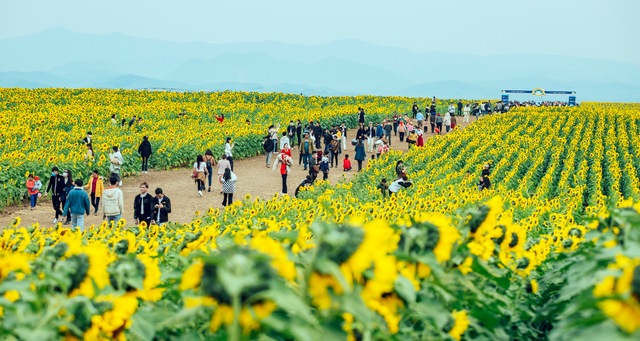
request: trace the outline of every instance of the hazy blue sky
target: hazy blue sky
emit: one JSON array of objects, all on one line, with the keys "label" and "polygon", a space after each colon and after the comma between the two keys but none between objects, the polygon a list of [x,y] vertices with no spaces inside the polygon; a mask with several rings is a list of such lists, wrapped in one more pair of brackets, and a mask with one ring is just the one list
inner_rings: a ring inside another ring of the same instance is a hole
[{"label": "hazy blue sky", "polygon": [[324,1],[292,0],[283,1],[249,0],[202,1],[98,1],[54,0],[28,1],[0,0],[0,39],[30,34],[59,25],[77,32],[100,34],[118,32],[133,36],[174,41],[191,41],[196,40],[218,43],[273,40],[282,42],[316,44],[340,39],[351,38],[383,45],[403,47],[416,51],[462,52],[482,55],[525,52],[604,58],[632,62],[640,64],[640,45],[637,40],[640,29],[640,1],[636,0],[553,0],[522,1],[518,0],[456,0],[426,1],[408,0]]}]

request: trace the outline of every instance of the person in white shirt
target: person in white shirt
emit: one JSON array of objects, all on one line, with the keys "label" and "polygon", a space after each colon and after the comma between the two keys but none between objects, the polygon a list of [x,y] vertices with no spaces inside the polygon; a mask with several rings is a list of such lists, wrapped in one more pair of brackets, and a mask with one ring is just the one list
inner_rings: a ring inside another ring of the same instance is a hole
[{"label": "person in white shirt", "polygon": [[448,113],[449,111],[450,116],[454,116],[455,114],[455,105],[452,103],[451,103],[448,108]]},{"label": "person in white shirt", "polygon": [[449,112],[447,112],[444,117],[443,119],[443,123],[446,129],[447,134],[450,130],[451,124],[451,116]]},{"label": "person in white shirt", "polygon": [[283,132],[280,141],[280,150],[278,150],[278,152],[283,149],[285,144],[289,145],[290,141],[288,137],[286,132]]},{"label": "person in white shirt", "polygon": [[225,146],[225,150],[226,160],[229,161],[231,171],[232,170],[233,172],[233,156],[232,152],[234,145],[235,144],[231,143],[232,140],[229,136],[226,140]]},{"label": "person in white shirt", "polygon": [[124,160],[118,146],[114,146],[112,147],[113,151],[114,152],[109,155],[110,161],[110,168],[111,176],[115,176],[118,180],[119,182],[119,186],[122,186],[122,181],[120,177],[120,172],[121,166],[124,162]]},{"label": "person in white shirt", "polygon": [[403,176],[403,177],[398,179],[391,183],[391,184],[388,189],[389,189],[390,195],[395,195],[403,188],[407,188],[411,186],[412,186],[412,182],[408,180],[407,176]]},{"label": "person in white shirt", "polygon": [[469,104],[467,103],[464,108],[463,112],[464,116],[463,122],[469,122],[470,110]]}]

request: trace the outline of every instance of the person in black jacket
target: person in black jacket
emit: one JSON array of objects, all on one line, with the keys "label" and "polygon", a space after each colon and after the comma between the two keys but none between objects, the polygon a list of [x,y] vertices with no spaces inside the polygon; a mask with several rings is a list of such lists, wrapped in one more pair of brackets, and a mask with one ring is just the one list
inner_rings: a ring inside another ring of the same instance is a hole
[{"label": "person in black jacket", "polygon": [[154,211],[153,218],[158,225],[169,222],[168,218],[168,214],[171,213],[171,202],[169,198],[163,194],[162,188],[156,188],[155,192],[156,196],[153,200],[154,207]]},{"label": "person in black jacket", "polygon": [[53,167],[51,176],[46,190],[44,195],[46,196],[51,191],[52,200],[52,204],[55,211],[55,218],[53,221],[54,225],[58,223],[58,218],[63,215],[63,213],[60,206],[64,198],[65,192],[64,178],[59,174],[59,170],[57,167]]},{"label": "person in black jacket", "polygon": [[315,142],[316,144],[316,149],[320,149],[321,147],[321,143],[323,135],[323,130],[321,126],[320,125],[319,121],[316,121],[314,128],[314,135],[316,138]]},{"label": "person in black jacket", "polygon": [[330,129],[325,129],[325,131],[323,137],[325,146],[324,153],[324,154],[328,154],[329,152],[330,146],[333,141],[333,134],[328,130]]},{"label": "person in black jacket", "polygon": [[82,140],[82,143],[86,145],[87,144],[91,144],[92,142],[92,134],[89,130],[89,132],[87,132],[87,136]]},{"label": "person in black jacket", "polygon": [[295,125],[293,121],[290,121],[290,123],[287,127],[287,135],[289,139],[289,145],[292,147],[296,145],[295,142],[296,125]]},{"label": "person in black jacket", "polygon": [[[296,130],[297,141],[298,149],[300,149],[301,142],[302,142],[301,138],[302,134],[302,124],[300,119],[298,119],[297,122],[295,130]],[[293,146],[293,142],[291,145]]]},{"label": "person in black jacket", "polygon": [[457,102],[457,107],[458,111],[457,112],[458,116],[462,116],[462,113],[463,105],[460,99],[458,103]]},{"label": "person in black jacket", "polygon": [[412,107],[412,111],[413,119],[416,119],[417,114],[419,110],[419,108],[416,102],[415,101]]},{"label": "person in black jacket", "polygon": [[147,193],[149,185],[145,182],[140,184],[140,190],[141,194],[136,196],[134,200],[134,216],[135,224],[137,225],[144,221],[148,226],[152,220],[152,216],[154,212],[153,201],[153,197]]},{"label": "person in black jacket", "polygon": [[149,158],[152,154],[152,148],[150,143],[148,140],[148,136],[143,136],[143,140],[138,149],[138,153],[141,155],[142,161],[142,173],[148,173],[148,160]]}]

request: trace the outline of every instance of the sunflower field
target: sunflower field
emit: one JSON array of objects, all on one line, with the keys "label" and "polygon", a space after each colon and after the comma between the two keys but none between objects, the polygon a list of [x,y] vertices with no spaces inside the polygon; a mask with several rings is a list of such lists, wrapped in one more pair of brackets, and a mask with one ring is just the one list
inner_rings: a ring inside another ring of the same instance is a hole
[{"label": "sunflower field", "polygon": [[[168,169],[189,164],[195,161],[196,156],[210,149],[219,157],[223,152],[225,138],[230,137],[235,140],[234,158],[239,159],[262,153],[262,139],[269,125],[280,123],[283,132],[290,121],[299,119],[305,124],[311,120],[329,124],[345,123],[352,128],[357,126],[357,107],[365,108],[368,120],[379,120],[390,115],[395,111],[402,113],[409,112],[414,101],[418,101],[421,107],[429,106],[431,99],[365,96],[351,97],[310,97],[278,93],[213,92],[186,93],[121,90],[71,89],[38,89],[0,88],[0,208],[24,200],[26,193],[24,182],[28,171],[46,180],[53,166],[71,170],[76,177],[86,176],[94,169],[108,172],[108,156],[113,146],[120,146],[125,162],[122,167],[124,175],[138,173],[140,165],[140,157],[137,150],[144,136],[148,136],[153,149],[150,165],[158,169]],[[93,159],[85,159],[86,148],[81,141],[91,130],[95,155]],[[451,101],[439,100],[439,110],[445,110]],[[135,116],[143,120],[129,127],[129,121]],[[226,116],[222,125],[214,116]],[[177,115],[186,109],[187,115],[181,118]],[[115,125],[110,119],[115,114]]]},{"label": "sunflower field", "polygon": [[[221,211],[212,209],[195,217],[191,224],[154,226],[104,225],[82,232],[57,226],[22,226],[19,218],[0,235],[0,337],[15,340],[546,340],[636,340],[640,338],[640,203],[638,146],[640,105],[588,103],[578,108],[528,108],[486,117],[463,130],[426,140],[426,146],[412,149],[407,153],[389,152],[351,179],[334,185],[319,180],[296,197],[276,196],[269,198],[244,198]],[[381,178],[394,179],[396,161],[402,160],[414,185],[388,198],[375,189]],[[491,189],[479,191],[477,185],[482,166],[491,163]]]}]

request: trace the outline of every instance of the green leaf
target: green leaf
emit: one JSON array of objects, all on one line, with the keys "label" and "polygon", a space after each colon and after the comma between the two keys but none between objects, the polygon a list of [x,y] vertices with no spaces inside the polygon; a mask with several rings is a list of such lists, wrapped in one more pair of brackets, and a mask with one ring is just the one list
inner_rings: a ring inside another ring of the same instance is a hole
[{"label": "green leaf", "polygon": [[142,316],[139,314],[134,314],[131,318],[132,323],[130,328],[126,331],[141,340],[148,341],[152,341],[154,338],[156,330],[154,325]]},{"label": "green leaf", "polygon": [[414,286],[412,282],[407,278],[400,274],[396,280],[395,279],[394,285],[394,289],[397,294],[408,303],[415,303],[416,297],[416,291]]}]

